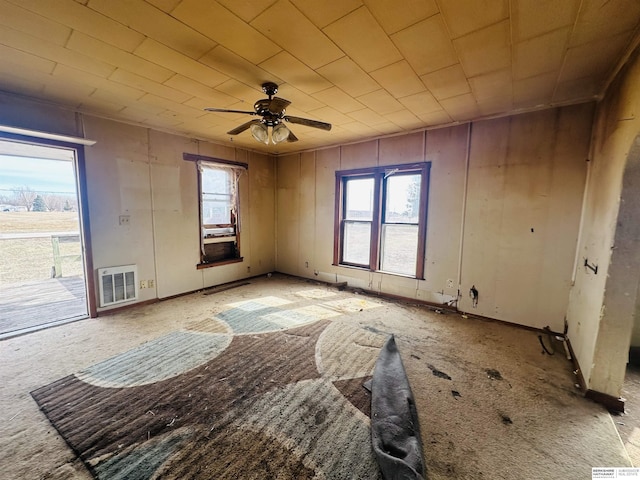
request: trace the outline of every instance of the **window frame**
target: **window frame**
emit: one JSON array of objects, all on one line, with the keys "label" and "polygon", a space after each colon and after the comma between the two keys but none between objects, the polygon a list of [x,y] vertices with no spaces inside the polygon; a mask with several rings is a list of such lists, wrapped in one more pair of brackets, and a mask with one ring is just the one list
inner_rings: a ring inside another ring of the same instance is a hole
[{"label": "window frame", "polygon": [[[391,165],[336,171],[334,225],[334,248],[333,265],[360,269],[372,272],[376,272],[424,280],[429,187],[431,161],[418,163]],[[396,223],[386,221],[386,206],[387,184],[386,179],[396,174],[420,174],[421,184],[419,197],[418,232],[415,275],[411,275],[381,270],[382,236],[383,225]],[[344,232],[346,223],[358,222],[346,218],[346,185],[348,180],[374,178],[372,214],[369,251],[369,265],[364,265],[344,261]]]},{"label": "window frame", "polygon": [[[242,262],[243,258],[241,254],[241,216],[239,178],[248,168],[248,164],[193,154],[183,153],[183,159],[196,163],[198,199],[198,224],[199,232],[200,262],[196,265],[196,269],[201,269],[233,263]],[[233,172],[235,185],[234,186],[235,192],[231,195],[235,198],[234,207],[230,214],[231,224],[204,224],[203,207],[204,198],[202,168],[216,169],[216,168]],[[205,245],[216,243],[230,243],[233,242],[234,256],[216,260],[205,261]],[[205,233],[207,228],[233,228],[233,232],[209,237]]]}]

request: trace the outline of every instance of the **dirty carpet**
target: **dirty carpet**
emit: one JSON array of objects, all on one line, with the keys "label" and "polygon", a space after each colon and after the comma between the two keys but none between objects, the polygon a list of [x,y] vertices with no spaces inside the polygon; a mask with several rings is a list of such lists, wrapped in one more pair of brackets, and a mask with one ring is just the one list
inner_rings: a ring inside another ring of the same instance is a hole
[{"label": "dirty carpet", "polygon": [[[175,332],[85,370],[33,391],[32,396],[59,433],[97,479],[140,479],[155,478],[180,479],[241,478],[245,479],[378,478],[378,467],[372,454],[369,425],[370,394],[361,386],[369,377],[340,378],[319,370],[318,364],[323,361],[319,340],[330,320],[318,320],[306,325],[274,331],[235,335],[195,331]],[[325,345],[323,350],[334,351],[340,345]],[[376,344],[367,349],[369,358],[374,350]],[[372,336],[364,329],[359,336]]]}]

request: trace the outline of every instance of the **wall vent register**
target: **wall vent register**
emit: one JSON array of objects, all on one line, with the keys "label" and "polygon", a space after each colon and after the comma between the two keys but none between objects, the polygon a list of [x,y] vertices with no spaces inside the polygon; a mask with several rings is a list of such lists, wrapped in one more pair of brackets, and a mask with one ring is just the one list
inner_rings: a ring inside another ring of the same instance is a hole
[{"label": "wall vent register", "polygon": [[98,269],[99,288],[100,298],[100,306],[104,307],[131,301],[136,300],[138,296],[137,279],[137,265],[127,265],[123,266],[111,267]]}]

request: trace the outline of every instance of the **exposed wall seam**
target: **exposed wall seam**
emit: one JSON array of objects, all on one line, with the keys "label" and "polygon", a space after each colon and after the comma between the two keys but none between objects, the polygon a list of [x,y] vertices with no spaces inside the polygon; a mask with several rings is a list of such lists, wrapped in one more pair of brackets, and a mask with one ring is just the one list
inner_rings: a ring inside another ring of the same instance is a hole
[{"label": "exposed wall seam", "polygon": [[[599,108],[594,111],[590,135],[590,144],[588,156],[586,160],[587,164],[587,168],[583,193],[582,203],[575,250],[574,261],[571,278],[571,286],[575,285],[579,260],[584,232],[584,226],[586,213],[587,203],[589,196],[589,187],[591,175],[595,144],[594,135],[595,126],[598,116]],[[569,292],[569,302],[571,297],[571,292]]]},{"label": "exposed wall seam", "polygon": [[458,292],[458,300],[460,297],[460,292],[462,277],[462,267],[464,244],[464,239],[466,216],[466,211],[468,191],[468,181],[470,165],[470,151],[472,128],[472,122],[468,123],[465,166],[462,207],[462,219],[460,229],[460,242],[458,264],[457,286]]},{"label": "exposed wall seam", "polygon": [[151,129],[147,128],[146,130],[147,134],[147,157],[148,161],[149,183],[151,216],[152,245],[152,249],[154,270],[155,296],[156,298],[160,298],[158,294],[158,258],[156,248],[156,236],[157,234],[155,226],[155,214],[153,188],[152,174],[151,170],[152,164],[150,142],[151,144]]}]

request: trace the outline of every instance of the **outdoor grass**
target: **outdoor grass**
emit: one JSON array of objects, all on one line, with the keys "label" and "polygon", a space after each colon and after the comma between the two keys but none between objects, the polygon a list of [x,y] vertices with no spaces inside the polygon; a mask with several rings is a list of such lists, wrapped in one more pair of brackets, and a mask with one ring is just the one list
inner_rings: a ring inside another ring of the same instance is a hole
[{"label": "outdoor grass", "polygon": [[[6,285],[24,282],[44,280],[51,278],[54,262],[52,241],[50,237],[40,238],[6,239],[0,238],[0,285]],[[67,232],[78,232],[78,212],[0,212],[0,237],[6,233]],[[58,245],[62,258],[62,273],[63,277],[82,275],[83,271],[80,242],[63,242]]]}]

